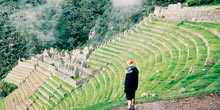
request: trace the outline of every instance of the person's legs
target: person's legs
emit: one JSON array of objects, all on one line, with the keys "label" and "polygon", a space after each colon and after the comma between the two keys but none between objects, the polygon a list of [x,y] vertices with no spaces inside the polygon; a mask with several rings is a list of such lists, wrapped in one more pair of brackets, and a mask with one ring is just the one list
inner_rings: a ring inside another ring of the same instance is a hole
[{"label": "person's legs", "polygon": [[135,110],[134,106],[135,102],[135,92],[133,92],[132,95],[131,104],[132,104],[131,106],[131,110]]},{"label": "person's legs", "polygon": [[131,103],[133,107],[135,103],[135,98],[132,98]]},{"label": "person's legs", "polygon": [[128,109],[130,109],[132,105],[132,100],[128,100]]}]

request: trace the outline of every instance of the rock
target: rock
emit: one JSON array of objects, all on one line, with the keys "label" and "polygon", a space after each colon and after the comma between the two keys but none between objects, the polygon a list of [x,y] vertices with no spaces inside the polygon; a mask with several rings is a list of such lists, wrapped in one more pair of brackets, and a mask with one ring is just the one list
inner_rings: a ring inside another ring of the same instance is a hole
[{"label": "rock", "polygon": [[149,95],[149,94],[145,92],[146,93],[142,93],[141,96],[142,97],[148,97]]},{"label": "rock", "polygon": [[152,97],[155,97],[156,95],[156,93],[154,93],[153,92]]},{"label": "rock", "polygon": [[205,65],[206,66],[212,66],[216,64],[217,60],[208,60]]},{"label": "rock", "polygon": [[179,91],[179,93],[184,93],[186,91],[185,88],[181,88]]}]

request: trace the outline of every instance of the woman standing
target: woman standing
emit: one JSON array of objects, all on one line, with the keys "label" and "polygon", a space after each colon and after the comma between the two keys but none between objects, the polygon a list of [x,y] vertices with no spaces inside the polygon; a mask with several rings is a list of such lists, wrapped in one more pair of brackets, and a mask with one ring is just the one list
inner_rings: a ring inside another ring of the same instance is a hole
[{"label": "woman standing", "polygon": [[137,90],[138,86],[138,75],[139,73],[137,68],[135,67],[134,66],[134,62],[132,61],[128,61],[127,64],[127,68],[126,66],[127,71],[125,80],[125,84],[124,91],[126,94],[126,98],[128,101],[128,110],[134,110],[135,98],[135,91]]}]

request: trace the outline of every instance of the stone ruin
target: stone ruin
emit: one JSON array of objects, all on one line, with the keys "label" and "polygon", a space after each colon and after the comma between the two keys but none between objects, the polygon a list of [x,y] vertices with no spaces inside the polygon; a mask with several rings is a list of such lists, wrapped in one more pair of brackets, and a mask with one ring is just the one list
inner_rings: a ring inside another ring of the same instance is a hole
[{"label": "stone ruin", "polygon": [[[53,72],[52,75],[54,75],[65,81],[74,86],[77,87],[81,85],[95,75],[99,70],[97,69],[92,70],[90,69],[88,64],[86,64],[86,60],[87,60],[89,56],[95,49],[91,44],[90,46],[86,46],[83,50],[77,49],[70,51],[66,50],[62,50],[60,53],[56,48],[50,48],[48,51],[46,48],[42,54],[37,54],[36,56],[32,56],[31,59],[31,66],[34,68],[32,69],[36,68],[37,65],[39,65],[52,72]],[[30,69],[30,63],[29,65],[25,65],[25,60],[23,59],[19,59],[19,64],[24,66],[28,66]],[[76,82],[77,81],[71,80],[78,77],[80,77],[80,80]]]},{"label": "stone ruin", "polygon": [[178,4],[171,4],[167,7],[161,7],[155,6],[154,14],[157,16],[164,18],[172,19],[177,20],[190,21],[207,22],[219,22],[220,20],[220,10],[217,10],[215,9],[220,7],[220,6],[209,6],[191,7],[184,6],[180,3],[176,3]]}]

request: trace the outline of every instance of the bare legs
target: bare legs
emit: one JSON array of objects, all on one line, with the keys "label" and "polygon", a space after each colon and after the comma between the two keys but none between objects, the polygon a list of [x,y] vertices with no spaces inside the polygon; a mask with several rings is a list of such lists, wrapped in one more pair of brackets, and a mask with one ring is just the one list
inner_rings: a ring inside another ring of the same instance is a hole
[{"label": "bare legs", "polygon": [[133,98],[130,100],[128,100],[128,109],[132,108],[131,107],[132,105],[133,107],[135,103],[135,99]]},{"label": "bare legs", "polygon": [[135,102],[135,99],[133,97],[131,101],[132,106],[134,106]]},{"label": "bare legs", "polygon": [[128,109],[130,109],[132,105],[132,100],[128,100]]}]

